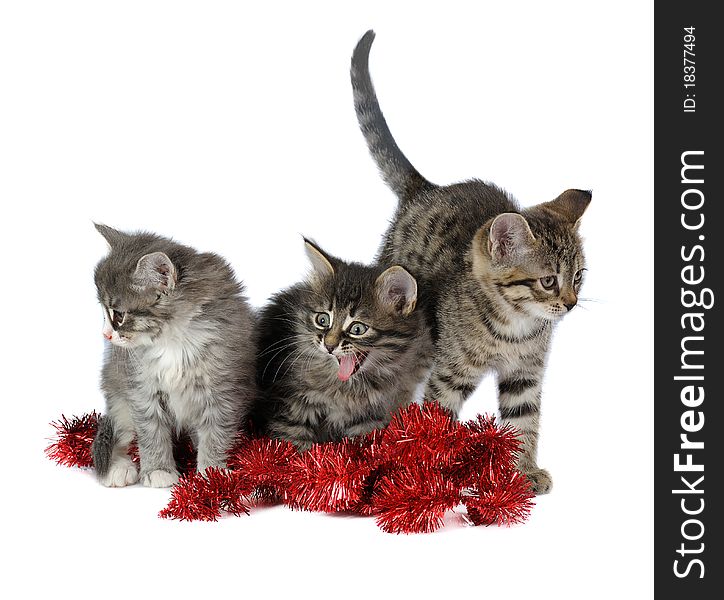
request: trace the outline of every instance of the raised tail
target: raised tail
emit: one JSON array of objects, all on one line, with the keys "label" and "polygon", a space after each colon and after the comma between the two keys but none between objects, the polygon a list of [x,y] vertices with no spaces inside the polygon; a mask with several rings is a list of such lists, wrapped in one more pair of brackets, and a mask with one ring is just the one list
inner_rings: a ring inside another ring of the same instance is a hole
[{"label": "raised tail", "polygon": [[369,71],[369,55],[375,32],[369,29],[360,40],[354,50],[351,63],[351,77],[355,108],[359,124],[368,146],[369,150],[379,169],[384,180],[402,202],[409,200],[418,192],[435,187],[416,170],[398,147],[390,131],[379,105]]},{"label": "raised tail", "polygon": [[93,463],[98,475],[101,477],[105,476],[109,471],[116,440],[113,423],[110,415],[105,415],[99,418],[97,431],[92,444],[92,453]]}]

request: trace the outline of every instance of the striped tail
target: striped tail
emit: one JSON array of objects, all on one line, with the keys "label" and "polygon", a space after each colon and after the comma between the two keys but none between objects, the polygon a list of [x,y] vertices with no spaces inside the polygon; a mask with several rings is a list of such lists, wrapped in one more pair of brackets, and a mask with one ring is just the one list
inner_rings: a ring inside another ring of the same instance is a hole
[{"label": "striped tail", "polygon": [[384,180],[403,203],[408,201],[421,191],[435,187],[416,170],[398,147],[388,127],[379,105],[369,71],[369,53],[376,34],[370,29],[359,41],[353,53],[351,64],[351,76],[356,114],[370,152],[378,167]]}]

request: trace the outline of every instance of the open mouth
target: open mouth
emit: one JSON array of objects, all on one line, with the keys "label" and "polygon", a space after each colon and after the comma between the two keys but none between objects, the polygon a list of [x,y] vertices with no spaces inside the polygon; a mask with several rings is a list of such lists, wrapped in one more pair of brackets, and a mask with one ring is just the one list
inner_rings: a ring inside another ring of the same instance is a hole
[{"label": "open mouth", "polygon": [[366,355],[359,353],[348,353],[337,356],[339,364],[338,378],[342,381],[346,381],[356,373],[365,361]]}]

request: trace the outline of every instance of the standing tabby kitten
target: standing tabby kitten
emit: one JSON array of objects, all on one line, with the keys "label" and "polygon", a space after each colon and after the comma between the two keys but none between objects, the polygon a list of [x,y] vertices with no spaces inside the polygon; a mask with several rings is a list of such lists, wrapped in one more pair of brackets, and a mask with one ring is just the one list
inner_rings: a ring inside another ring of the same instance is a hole
[{"label": "standing tabby kitten", "polygon": [[400,199],[397,211],[379,252],[379,262],[403,264],[419,281],[423,307],[433,336],[433,368],[425,390],[425,400],[437,400],[456,415],[487,372],[497,374],[501,418],[521,430],[522,446],[518,467],[527,474],[537,493],[547,493],[553,484],[549,473],[537,466],[541,384],[554,323],[575,307],[585,271],[581,239],[578,234],[579,221],[591,199],[590,191],[566,190],[557,199],[524,209],[498,187],[474,179],[449,186],[436,186],[420,175],[398,148],[381,112],[370,77],[368,59],[375,33],[368,31],[359,42],[353,54],[351,70],[355,107],[362,132],[385,181]]},{"label": "standing tabby kitten", "polygon": [[426,368],[421,362],[427,338],[422,317],[416,309],[417,285],[413,277],[399,265],[385,269],[344,262],[325,253],[311,242],[305,240],[306,251],[314,268],[309,279],[275,295],[260,316],[260,339],[257,369],[257,380],[261,390],[256,419],[258,427],[269,436],[290,441],[300,450],[305,450],[315,443],[362,435],[387,424],[394,410],[410,402],[415,388]]},{"label": "standing tabby kitten", "polygon": [[[133,484],[140,478],[144,486],[163,487],[173,485],[178,477],[173,454],[173,442],[182,433],[189,434],[197,451],[197,467],[200,472],[210,466],[224,467],[227,453],[240,426],[246,419],[255,394],[255,345],[252,332],[252,315],[239,283],[225,260],[213,253],[201,253],[163,237],[148,233],[126,234],[103,225],[95,225],[110,245],[110,252],[95,268],[95,281],[105,320],[103,334],[109,341],[101,376],[107,407],[93,445],[93,459],[100,481],[107,486],[119,487]],[[135,437],[140,455],[140,474],[126,453]]]}]

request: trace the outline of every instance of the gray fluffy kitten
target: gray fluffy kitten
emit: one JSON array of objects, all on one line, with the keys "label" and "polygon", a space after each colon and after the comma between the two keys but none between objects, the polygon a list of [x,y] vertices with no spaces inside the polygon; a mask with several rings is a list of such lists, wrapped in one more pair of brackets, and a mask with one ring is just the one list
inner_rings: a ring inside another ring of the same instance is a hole
[{"label": "gray fluffy kitten", "polygon": [[441,187],[426,180],[401,152],[391,134],[380,109],[370,77],[368,59],[374,33],[369,30],[358,43],[352,59],[351,73],[357,117],[369,148],[385,180],[400,200],[397,211],[380,249],[379,262],[404,265],[418,280],[423,305],[434,343],[432,371],[425,392],[425,400],[437,400],[456,415],[488,371],[497,374],[501,418],[520,429],[523,446],[518,465],[528,475],[537,494],[549,491],[553,482],[547,471],[539,468],[536,461],[542,381],[554,323],[576,306],[585,268],[582,246],[578,231],[579,221],[591,199],[590,191],[566,190],[557,199],[524,209],[496,186],[476,180]]},{"label": "gray fluffy kitten", "polygon": [[[240,426],[245,424],[255,393],[255,345],[252,328],[252,315],[240,285],[227,262],[216,254],[199,252],[163,237],[149,233],[126,234],[103,225],[95,225],[110,245],[110,252],[95,268],[95,282],[105,321],[103,332],[109,342],[102,371],[101,383],[107,407],[93,445],[93,461],[103,485],[117,487],[134,484],[139,478],[144,486],[163,487],[173,485],[178,477],[173,454],[173,443],[181,433],[189,434],[197,451],[197,467],[200,472],[210,466],[225,467],[226,455]],[[140,474],[126,453],[135,437],[140,455]]]},{"label": "gray fluffy kitten", "polygon": [[299,450],[306,450],[314,443],[337,440],[365,434],[388,423],[394,410],[409,403],[427,366],[421,362],[427,354],[429,341],[422,316],[416,308],[417,286],[413,277],[399,265],[386,268],[344,262],[325,253],[311,242],[305,240],[306,250],[314,268],[309,279],[275,295],[259,316],[260,336],[257,379],[261,390],[255,421],[260,430],[273,437],[291,441]]}]

